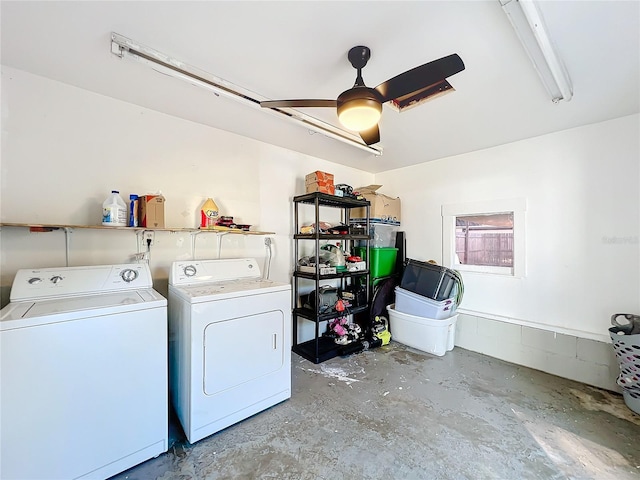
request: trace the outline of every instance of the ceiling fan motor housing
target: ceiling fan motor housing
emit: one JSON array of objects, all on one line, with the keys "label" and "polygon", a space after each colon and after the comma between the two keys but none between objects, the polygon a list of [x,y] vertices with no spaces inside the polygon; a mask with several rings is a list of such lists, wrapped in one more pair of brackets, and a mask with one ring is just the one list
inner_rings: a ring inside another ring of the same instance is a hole
[{"label": "ceiling fan motor housing", "polygon": [[339,120],[343,125],[351,130],[358,131],[367,130],[377,124],[382,112],[382,102],[377,91],[371,88],[357,86],[345,91],[338,96],[337,103],[337,112]]}]

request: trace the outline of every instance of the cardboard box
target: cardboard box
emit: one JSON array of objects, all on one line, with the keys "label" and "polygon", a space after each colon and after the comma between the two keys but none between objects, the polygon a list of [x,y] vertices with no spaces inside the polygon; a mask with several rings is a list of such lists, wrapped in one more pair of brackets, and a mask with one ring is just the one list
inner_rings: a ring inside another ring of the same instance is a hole
[{"label": "cardboard box", "polygon": [[315,183],[322,184],[327,184],[334,185],[334,175],[332,174],[320,171],[315,171],[305,176],[305,186]]},{"label": "cardboard box", "polygon": [[139,197],[139,223],[141,227],[156,228],[165,228],[165,217],[164,213],[165,199],[162,195],[143,195]]},{"label": "cardboard box", "polygon": [[[395,225],[400,225],[401,217],[401,205],[400,198],[394,198],[376,192],[382,185],[370,185],[365,187],[361,187],[355,190],[367,200],[370,202],[370,222],[375,223],[385,223]],[[352,209],[350,223],[358,223],[366,220],[366,211],[363,207],[356,209]]]},{"label": "cardboard box", "polygon": [[335,195],[334,175],[332,174],[320,171],[315,171],[305,176],[305,189],[306,193],[320,192],[332,195]]},{"label": "cardboard box", "polygon": [[323,182],[319,183],[315,182],[314,183],[306,184],[306,193],[310,193],[317,192],[326,193],[331,195],[335,195],[335,188],[333,183],[329,183]]}]

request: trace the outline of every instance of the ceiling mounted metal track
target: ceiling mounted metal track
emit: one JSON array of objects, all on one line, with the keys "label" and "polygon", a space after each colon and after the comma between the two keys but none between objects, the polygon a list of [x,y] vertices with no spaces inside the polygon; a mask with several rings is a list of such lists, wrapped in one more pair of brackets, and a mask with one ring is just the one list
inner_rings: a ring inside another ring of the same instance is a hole
[{"label": "ceiling mounted metal track", "polygon": [[378,156],[382,154],[382,148],[365,145],[359,137],[328,123],[293,109],[276,108],[266,109],[260,107],[260,102],[269,99],[215,76],[179,61],[148,47],[142,45],[116,33],[111,33],[111,53],[121,58],[133,60],[144,64],[159,72],[190,83],[231,99],[250,107],[269,113],[290,119],[309,129],[352,146],[356,147]]}]

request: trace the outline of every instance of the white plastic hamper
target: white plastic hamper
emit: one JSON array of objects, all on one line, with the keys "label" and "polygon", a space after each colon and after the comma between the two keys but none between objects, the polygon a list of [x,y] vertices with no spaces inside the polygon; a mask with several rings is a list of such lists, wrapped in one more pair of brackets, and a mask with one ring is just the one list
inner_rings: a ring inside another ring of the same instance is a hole
[{"label": "white plastic hamper", "polygon": [[393,340],[406,345],[437,356],[443,356],[447,351],[451,351],[454,347],[455,335],[455,328],[457,319],[457,315],[444,319],[435,319],[408,314],[395,310],[395,304],[387,307],[389,314],[390,329]]}]

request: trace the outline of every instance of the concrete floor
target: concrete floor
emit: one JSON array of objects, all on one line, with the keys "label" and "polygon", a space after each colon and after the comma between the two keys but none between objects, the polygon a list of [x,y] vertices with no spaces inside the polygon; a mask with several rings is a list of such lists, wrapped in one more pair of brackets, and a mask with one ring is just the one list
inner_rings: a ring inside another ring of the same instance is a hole
[{"label": "concrete floor", "polygon": [[622,396],[457,348],[440,358],[392,342],[388,346],[315,365],[292,353],[293,398],[190,446],[178,428],[173,436],[178,437],[167,453],[112,478],[119,480],[186,479],[433,479],[640,479],[640,417],[625,406]]}]

